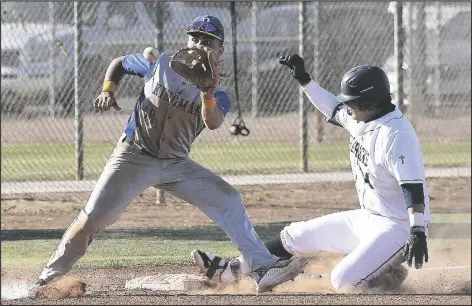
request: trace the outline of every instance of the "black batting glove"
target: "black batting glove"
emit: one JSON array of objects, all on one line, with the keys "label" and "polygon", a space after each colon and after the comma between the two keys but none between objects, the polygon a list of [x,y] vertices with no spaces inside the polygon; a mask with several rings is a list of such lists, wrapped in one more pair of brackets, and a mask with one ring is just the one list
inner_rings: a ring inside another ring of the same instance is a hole
[{"label": "black batting glove", "polygon": [[285,56],[281,56],[279,60],[279,63],[290,68],[290,71],[294,78],[303,86],[307,84],[311,81],[311,79],[310,75],[306,72],[304,64],[304,59],[297,54],[290,54],[292,55]]},{"label": "black batting glove", "polygon": [[425,228],[422,226],[412,226],[410,229],[410,236],[404,247],[404,251],[403,256],[406,258],[408,266],[411,267],[414,257],[415,265],[415,269],[420,269],[423,264],[423,256],[426,264],[428,261],[427,238],[425,234]]}]

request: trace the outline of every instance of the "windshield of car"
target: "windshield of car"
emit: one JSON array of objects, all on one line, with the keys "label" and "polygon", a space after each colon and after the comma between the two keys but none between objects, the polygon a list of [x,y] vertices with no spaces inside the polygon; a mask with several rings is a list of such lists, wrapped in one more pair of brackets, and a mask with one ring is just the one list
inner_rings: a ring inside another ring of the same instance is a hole
[{"label": "windshield of car", "polygon": [[471,11],[467,12],[460,12],[448,21],[441,29],[441,37],[443,40],[466,39],[470,41],[471,29]]}]

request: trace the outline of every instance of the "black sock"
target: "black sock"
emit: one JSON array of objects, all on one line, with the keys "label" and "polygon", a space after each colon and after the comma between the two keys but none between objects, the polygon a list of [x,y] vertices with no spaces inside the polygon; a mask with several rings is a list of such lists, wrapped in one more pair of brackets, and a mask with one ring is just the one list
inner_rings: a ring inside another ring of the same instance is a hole
[{"label": "black sock", "polygon": [[263,243],[266,246],[270,253],[280,258],[287,259],[292,257],[293,255],[288,252],[283,246],[281,241],[280,234],[277,235],[277,236],[270,239]]}]

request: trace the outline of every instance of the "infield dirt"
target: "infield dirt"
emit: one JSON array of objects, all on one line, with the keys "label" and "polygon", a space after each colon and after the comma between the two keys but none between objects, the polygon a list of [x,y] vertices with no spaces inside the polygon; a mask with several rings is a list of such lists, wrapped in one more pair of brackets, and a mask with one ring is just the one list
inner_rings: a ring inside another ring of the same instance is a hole
[{"label": "infield dirt", "polygon": [[[198,273],[198,269],[192,266],[170,265],[113,269],[73,269],[67,280],[73,289],[80,290],[80,280],[86,284],[86,294],[80,298],[64,298],[57,300],[48,298],[26,299],[7,301],[2,300],[2,304],[172,304],[265,304],[422,304],[470,304],[471,282],[470,222],[432,226],[430,249],[430,262],[421,271],[412,269],[401,290],[395,294],[370,295],[342,294],[333,292],[329,279],[329,272],[342,257],[336,254],[319,253],[306,269],[307,274],[323,274],[321,279],[302,277],[277,287],[272,293],[253,295],[253,285],[249,279],[244,279],[240,284],[223,288],[214,288],[199,292],[181,293],[170,293],[142,291],[124,292],[124,285],[126,281],[139,276],[166,273]],[[352,182],[327,183],[254,186],[239,186],[251,220],[254,224],[304,220],[334,212],[358,207],[355,191]],[[2,230],[29,229],[63,229],[69,225],[86,202],[88,194],[46,194],[33,196],[25,195],[19,198],[2,198]],[[155,189],[144,191],[111,228],[141,228],[210,225],[212,221],[196,208],[166,194],[166,204],[156,204]],[[434,213],[471,213],[471,178],[444,179],[428,179],[434,223]],[[34,282],[40,270],[27,268],[1,268],[2,283]],[[447,240],[459,236],[466,239],[467,243],[458,245]],[[445,270],[441,267],[453,267],[468,266],[470,267]],[[56,298],[61,296],[56,289]]]}]

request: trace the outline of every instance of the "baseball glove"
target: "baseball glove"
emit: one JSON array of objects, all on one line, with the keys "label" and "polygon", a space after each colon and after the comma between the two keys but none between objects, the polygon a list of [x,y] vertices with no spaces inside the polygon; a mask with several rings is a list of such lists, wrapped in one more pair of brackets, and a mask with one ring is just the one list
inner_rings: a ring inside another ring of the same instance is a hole
[{"label": "baseball glove", "polygon": [[195,85],[201,89],[219,86],[219,66],[217,55],[210,49],[206,47],[201,48],[183,48],[179,50],[173,55],[169,65],[170,68],[183,77],[186,81]]}]

